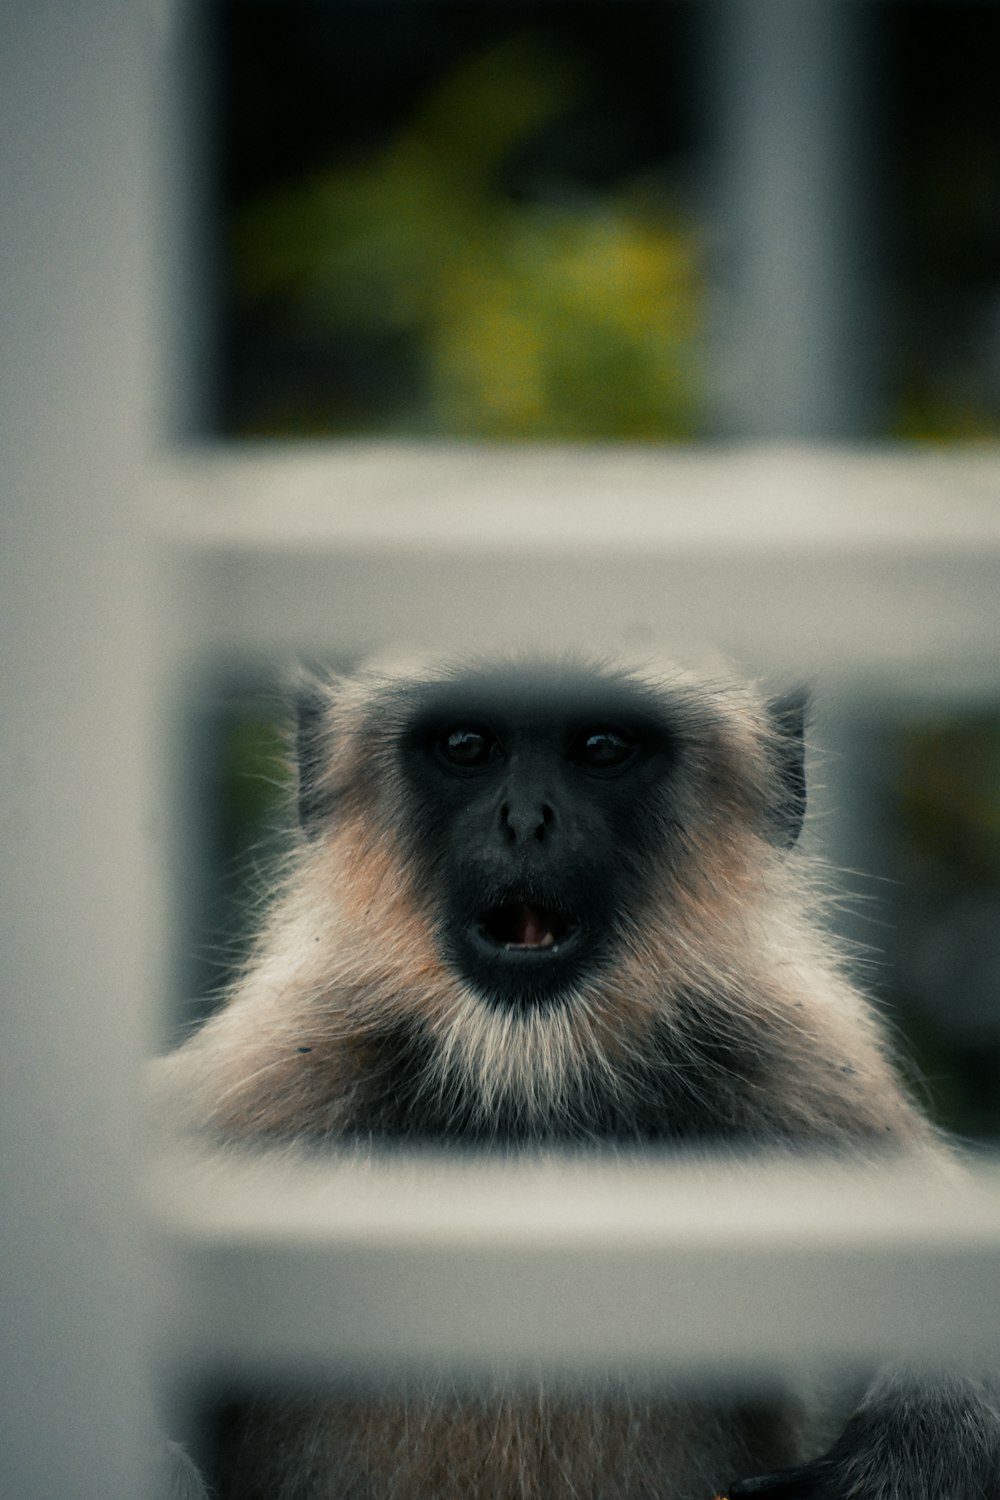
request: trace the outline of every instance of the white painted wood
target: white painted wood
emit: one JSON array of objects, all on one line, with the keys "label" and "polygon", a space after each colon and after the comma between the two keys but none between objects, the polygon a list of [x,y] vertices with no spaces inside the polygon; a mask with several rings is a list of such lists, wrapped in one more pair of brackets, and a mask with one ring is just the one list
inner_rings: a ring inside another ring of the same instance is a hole
[{"label": "white painted wood", "polygon": [[995,1368],[1000,1357],[1000,1174],[993,1168],[970,1185],[832,1167],[635,1158],[484,1162],[433,1156],[307,1161],[287,1154],[258,1160],[168,1157],[152,1180],[165,1250],[164,1348],[174,1366],[236,1377],[394,1378],[446,1371],[461,1378],[526,1375],[576,1379],[626,1370],[641,1377],[763,1377],[790,1368],[908,1358],[919,1363],[956,1359],[967,1368]]},{"label": "white painted wood", "polygon": [[716,430],[729,437],[812,440],[859,438],[884,430],[884,415],[877,404],[878,321],[871,318],[865,276],[872,259],[866,232],[874,219],[864,202],[864,174],[867,163],[866,113],[882,84],[872,66],[870,9],[824,0],[722,0],[712,11],[710,77],[714,86],[705,113],[716,199],[710,221],[713,263],[709,359]]},{"label": "white painted wood", "polygon": [[343,444],[311,447],[208,448],[179,455],[157,475],[155,513],[176,593],[187,598],[181,656],[190,663],[265,662],[297,653],[338,658],[402,643],[432,650],[537,648],[656,651],[714,647],[753,669],[902,694],[984,695],[1000,689],[1000,452],[987,448],[941,452],[896,448],[739,447],[702,450]]},{"label": "white painted wood", "polygon": [[3,957],[2,1082],[0,1089],[0,1307],[5,1369],[0,1421],[0,1495],[16,1500],[133,1500],[146,1494],[148,1313],[135,1155],[140,1099],[139,1065],[154,997],[151,786],[155,779],[146,553],[137,492],[144,474],[149,396],[148,278],[148,38],[144,8],[110,1],[6,0],[0,11],[0,151],[4,160],[0,252],[2,506],[0,510],[0,829],[0,951]]}]

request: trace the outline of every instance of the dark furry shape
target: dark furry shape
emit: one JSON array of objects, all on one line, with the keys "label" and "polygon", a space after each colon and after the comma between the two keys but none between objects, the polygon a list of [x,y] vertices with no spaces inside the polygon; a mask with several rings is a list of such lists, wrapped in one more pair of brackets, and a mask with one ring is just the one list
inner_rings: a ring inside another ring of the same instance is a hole
[{"label": "dark furry shape", "polygon": [[937,1384],[896,1378],[879,1383],[848,1423],[841,1436],[827,1454],[805,1465],[731,1484],[727,1492],[730,1500],[878,1500],[1000,1500],[1000,1403],[994,1390],[974,1381],[943,1381]]}]

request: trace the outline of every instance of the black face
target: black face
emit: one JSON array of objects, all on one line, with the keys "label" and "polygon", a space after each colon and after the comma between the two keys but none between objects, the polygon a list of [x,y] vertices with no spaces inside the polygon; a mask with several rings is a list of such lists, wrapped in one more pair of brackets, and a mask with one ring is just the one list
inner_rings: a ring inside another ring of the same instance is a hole
[{"label": "black face", "polygon": [[428,689],[401,740],[402,767],[416,804],[413,853],[443,915],[440,939],[445,959],[485,1000],[523,1006],[556,1001],[580,978],[600,966],[626,913],[635,906],[643,853],[657,837],[658,812],[677,751],[673,734],[639,684],[538,674],[475,677]]}]

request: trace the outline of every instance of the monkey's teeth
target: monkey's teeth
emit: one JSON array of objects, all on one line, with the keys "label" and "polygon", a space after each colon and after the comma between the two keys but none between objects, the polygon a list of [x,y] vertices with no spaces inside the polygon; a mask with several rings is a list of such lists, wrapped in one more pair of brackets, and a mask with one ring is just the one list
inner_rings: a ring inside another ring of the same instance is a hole
[{"label": "monkey's teeth", "polygon": [[526,903],[510,903],[486,911],[480,921],[480,931],[491,941],[508,953],[530,953],[558,949],[571,930],[572,922],[553,908],[534,907]]},{"label": "monkey's teeth", "polygon": [[503,945],[507,951],[534,951],[538,949],[547,949],[555,946],[556,941],[553,932],[549,929],[539,941],[519,942],[508,942]]}]

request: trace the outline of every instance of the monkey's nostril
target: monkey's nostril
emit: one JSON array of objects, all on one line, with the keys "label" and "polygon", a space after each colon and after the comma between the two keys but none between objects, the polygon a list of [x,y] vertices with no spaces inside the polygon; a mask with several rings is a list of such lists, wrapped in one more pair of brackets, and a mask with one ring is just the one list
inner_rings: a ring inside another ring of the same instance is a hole
[{"label": "monkey's nostril", "polygon": [[554,812],[550,805],[544,803],[541,809],[541,816],[539,821],[537,821],[533,833],[535,840],[543,842],[546,837],[546,830],[550,827],[554,820]]}]

